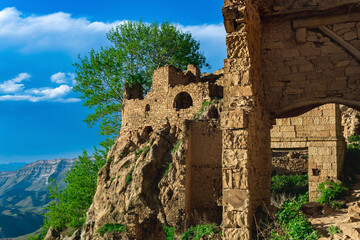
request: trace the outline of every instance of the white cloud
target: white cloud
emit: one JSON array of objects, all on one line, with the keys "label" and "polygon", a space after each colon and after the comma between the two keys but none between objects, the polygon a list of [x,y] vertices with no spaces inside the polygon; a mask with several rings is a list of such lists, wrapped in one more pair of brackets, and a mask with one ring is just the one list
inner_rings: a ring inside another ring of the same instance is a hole
[{"label": "white cloud", "polygon": [[[10,94],[0,95],[0,101],[29,101],[33,102],[46,101],[62,102],[66,103],[77,102],[81,100],[77,98],[65,98],[70,92],[71,94],[72,87],[68,85],[64,84],[59,86],[55,88],[45,87],[41,88],[37,88],[23,89],[25,88],[24,84],[19,84],[24,80],[28,80],[31,76],[26,73],[21,73],[16,77],[10,80],[3,82],[0,86],[0,90],[4,93],[14,93]],[[73,74],[69,73],[65,74],[58,73],[51,76],[51,82],[54,79],[58,81],[57,83],[62,80],[73,81]],[[64,74],[65,78],[61,78]]]},{"label": "white cloud", "polygon": [[[25,16],[15,8],[5,8],[0,11],[0,50],[14,47],[24,52],[61,51],[69,52],[72,54],[83,54],[94,48],[107,45],[106,34],[111,28],[119,24],[126,22],[128,20],[109,22],[111,23],[99,22],[92,22],[84,18],[76,18],[67,13],[59,12],[46,15],[37,15]],[[218,24],[209,24],[185,26],[178,24],[178,26],[184,30],[192,33],[193,37],[201,42],[201,48],[207,58],[212,62],[216,62],[215,65],[219,65],[218,60],[222,66],[223,59],[226,57],[225,34],[226,35],[222,22]]]},{"label": "white cloud", "polygon": [[20,83],[24,80],[30,79],[28,78],[32,77],[27,73],[19,73],[15,78],[5,81],[4,82],[0,84],[0,91],[4,93],[13,93],[18,92],[23,90],[24,86],[25,85]]},{"label": "white cloud", "polygon": [[75,80],[75,75],[72,73],[67,73],[60,72],[53,74],[50,78],[52,83],[53,82],[59,84],[69,83],[69,82],[73,83]]},{"label": "white cloud", "polygon": [[56,88],[37,88],[29,89],[24,92],[32,95],[35,96],[40,99],[46,99],[46,100],[50,99],[54,99],[62,97],[66,95],[71,92],[71,87],[67,85],[62,85]]},{"label": "white cloud", "polygon": [[76,54],[83,51],[87,51],[94,47],[105,44],[105,34],[111,28],[122,22],[116,21],[111,23],[95,22],[91,22],[85,18],[73,18],[70,14],[61,12],[45,15],[33,15],[25,17],[20,11],[13,7],[9,7],[0,11],[0,38],[1,48],[5,49],[8,47],[20,47],[21,51],[30,52],[48,50],[66,50]]}]

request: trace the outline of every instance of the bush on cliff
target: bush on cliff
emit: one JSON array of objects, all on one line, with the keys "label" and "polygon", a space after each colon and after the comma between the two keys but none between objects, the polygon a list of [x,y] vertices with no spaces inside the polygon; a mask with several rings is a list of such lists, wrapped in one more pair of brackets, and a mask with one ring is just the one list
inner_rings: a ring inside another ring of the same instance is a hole
[{"label": "bush on cliff", "polygon": [[67,229],[72,229],[74,230],[81,227],[85,221],[86,213],[92,203],[94,195],[96,191],[97,178],[97,174],[99,170],[105,163],[108,149],[99,150],[95,148],[94,159],[96,160],[92,161],[85,150],[73,166],[71,170],[67,173],[65,179],[66,186],[63,190],[59,190],[57,184],[51,179],[49,179],[49,198],[52,200],[46,208],[47,212],[44,215],[44,222],[41,233],[36,236],[29,237],[29,239],[37,240],[44,239],[48,229],[51,227],[57,232],[61,232]]}]

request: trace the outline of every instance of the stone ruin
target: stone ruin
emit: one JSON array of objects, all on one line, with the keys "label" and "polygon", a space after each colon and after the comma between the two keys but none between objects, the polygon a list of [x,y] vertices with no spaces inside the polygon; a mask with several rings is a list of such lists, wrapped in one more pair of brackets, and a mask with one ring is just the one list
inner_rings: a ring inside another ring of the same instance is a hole
[{"label": "stone ruin", "polygon": [[[290,1],[274,0],[253,1],[249,0],[225,0],[223,9],[224,23],[226,31],[227,56],[224,72],[224,109],[222,114],[223,150],[222,158],[223,190],[223,235],[225,239],[250,239],[253,216],[259,207],[269,203],[271,164],[270,158],[271,144],[270,130],[278,118],[297,116],[323,104],[330,103],[343,104],[359,110],[360,106],[360,1],[326,0],[294,0]],[[339,134],[336,126],[327,135],[330,141],[316,141],[309,144],[309,157],[318,155],[318,160],[309,161],[310,180],[316,182],[325,177],[337,177],[341,169],[341,154],[344,148],[342,139],[331,141],[331,137]],[[248,184],[240,188],[233,184],[234,180],[233,174],[239,172],[244,174]],[[330,160],[325,156],[331,156]]]},{"label": "stone ruin", "polygon": [[[106,221],[133,222],[134,237],[141,240],[150,230],[154,232],[164,223],[184,229],[186,225],[197,224],[199,218],[221,224],[224,239],[250,239],[255,213],[270,203],[270,181],[272,170],[272,151],[292,150],[307,150],[310,200],[316,199],[316,187],[322,181],[339,178],[342,171],[346,146],[341,123],[340,104],[360,111],[360,0],[225,0],[223,9],[224,23],[226,31],[227,58],[224,62],[224,69],[211,75],[200,76],[200,70],[190,64],[185,72],[170,65],[154,71],[152,89],[144,96],[136,86],[126,86],[120,137],[108,155],[115,160],[106,165],[99,174],[98,188],[93,205],[88,213],[87,232],[93,232]],[[166,159],[148,163],[144,154],[143,161],[127,159],[126,154],[146,144],[145,139],[151,132],[149,158]],[[127,164],[132,161],[137,161],[138,171],[133,167],[131,173],[139,178],[140,184],[132,186],[132,191],[118,179],[125,179]],[[180,153],[173,152],[172,163],[168,178],[161,178],[158,173],[171,158],[171,149],[176,141],[180,144]],[[119,209],[114,202],[123,198],[126,203]],[[204,106],[205,102],[218,101],[216,106]],[[154,196],[149,197],[144,188],[152,189]],[[125,199],[142,198],[135,204]],[[124,171],[116,178],[110,176]],[[136,208],[146,209],[139,212]]]}]

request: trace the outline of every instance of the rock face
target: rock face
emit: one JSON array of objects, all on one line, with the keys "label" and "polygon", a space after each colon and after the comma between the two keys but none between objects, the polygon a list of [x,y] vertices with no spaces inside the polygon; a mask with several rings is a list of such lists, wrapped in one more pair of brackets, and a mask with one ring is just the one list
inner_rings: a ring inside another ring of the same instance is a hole
[{"label": "rock face", "polygon": [[[86,231],[83,235],[85,239],[100,239],[96,232],[98,229],[106,223],[120,223],[126,226],[127,230],[122,239],[145,239],[145,235],[151,239],[161,239],[161,223],[158,219],[158,215],[163,212],[162,206],[158,196],[160,191],[158,184],[165,172],[165,166],[171,162],[171,152],[172,146],[170,143],[174,141],[174,136],[170,135],[170,126],[165,126],[162,131],[148,133],[145,128],[137,132],[130,132],[126,135],[122,135],[116,142],[109,154],[109,160],[99,173],[98,180],[98,187],[93,204],[88,212],[88,217],[86,225]],[[157,171],[162,168],[164,171]]]},{"label": "rock face", "polygon": [[[211,196],[207,195],[202,196],[204,206],[195,213],[187,201],[191,203],[191,199],[186,199],[186,190],[185,171],[186,161],[192,161],[186,157],[192,155],[186,147],[190,140],[189,132],[185,132],[168,124],[158,131],[149,132],[146,127],[139,130],[122,135],[117,141],[107,157],[112,160],[107,162],[98,175],[98,187],[93,204],[88,212],[86,226],[82,234],[82,239],[103,239],[96,231],[106,223],[119,223],[126,226],[126,233],[106,233],[106,239],[164,239],[162,225],[174,226],[178,232],[182,232],[191,221],[215,222],[221,223],[221,204],[217,205],[215,200],[209,203],[208,199],[215,199]],[[194,163],[198,167],[194,170],[204,173],[200,177],[214,179],[210,174],[214,172],[211,168]],[[199,128],[206,128],[213,132],[214,127],[205,122],[195,126]],[[199,194],[210,192],[215,193],[213,188],[198,188]],[[217,176],[218,191],[221,195],[221,170]],[[217,200],[221,203],[221,198],[218,194]],[[220,166],[216,168],[220,170]]]},{"label": "rock face", "polygon": [[[121,134],[108,154],[108,161],[98,174],[98,183],[94,201],[87,214],[86,225],[81,234],[81,239],[102,239],[98,231],[105,224],[121,224],[126,226],[126,231],[122,233],[105,233],[105,239],[164,239],[163,225],[175,227],[177,236],[188,227],[200,223],[215,223],[220,224],[222,220],[222,209],[221,152],[222,138],[219,126],[219,113],[221,109],[221,100],[212,99],[213,95],[218,96],[222,94],[220,86],[215,83],[221,78],[221,72],[217,75],[205,75],[201,79],[198,69],[190,65],[188,70],[183,73],[171,66],[159,69],[154,72],[152,91],[143,98],[137,94],[132,94],[137,90],[128,88],[125,93],[124,112]],[[196,91],[200,91],[200,95],[196,95]]]}]

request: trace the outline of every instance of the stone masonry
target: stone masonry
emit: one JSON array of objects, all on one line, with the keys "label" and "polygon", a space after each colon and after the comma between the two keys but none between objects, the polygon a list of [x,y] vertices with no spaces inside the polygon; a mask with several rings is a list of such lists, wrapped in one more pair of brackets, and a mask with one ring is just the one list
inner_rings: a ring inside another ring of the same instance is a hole
[{"label": "stone masonry", "polygon": [[167,123],[180,126],[184,125],[184,120],[189,120],[194,119],[194,115],[198,113],[205,101],[209,101],[213,98],[223,98],[222,86],[216,84],[216,80],[221,81],[222,77],[222,73],[207,76],[200,78],[200,70],[192,65],[189,65],[187,70],[184,72],[172,66],[168,66],[155,70],[153,77],[153,83],[150,91],[143,100],[142,94],[131,94],[137,90],[135,85],[133,88],[127,88],[125,94],[126,98],[123,104],[121,133],[132,130],[136,130],[143,126],[147,126],[152,127],[154,131]]},{"label": "stone masonry", "polygon": [[[168,218],[167,222],[180,222],[184,219],[195,225],[200,216],[214,222],[221,223],[224,239],[251,239],[254,213],[270,203],[271,149],[307,149],[309,154],[308,162],[310,199],[316,198],[316,187],[320,182],[338,178],[341,172],[346,145],[343,137],[339,104],[360,110],[360,0],[225,0],[222,8],[226,33],[227,57],[224,62],[224,71],[200,77],[200,70],[190,64],[184,72],[172,66],[162,67],[154,72],[152,89],[145,97],[135,86],[126,86],[123,105],[121,135],[141,129],[158,132],[166,125],[175,126],[177,132],[186,138],[182,144],[185,155],[185,167],[180,178],[181,189],[174,190],[185,203],[171,202],[184,212]],[[216,99],[223,99],[215,120],[198,121],[195,116],[204,109],[204,103]],[[165,179],[160,185],[165,185]]]},{"label": "stone masonry", "polygon": [[[360,0],[314,0],[310,1],[300,0],[262,0],[225,0],[223,9],[224,23],[226,31],[227,56],[224,67],[224,107],[221,117],[221,125],[223,132],[223,226],[224,239],[250,239],[254,213],[269,201],[270,165],[270,130],[278,118],[294,117],[327,103],[342,104],[360,110]],[[341,128],[334,123],[338,122],[338,114],[326,119],[326,113],[339,107],[332,104],[329,109],[319,110],[313,117],[313,122],[320,131],[313,136],[313,141],[308,142],[309,154],[310,191],[314,189],[317,183],[328,178],[336,178],[341,170],[344,141],[335,137],[341,135]],[[247,180],[245,185],[241,187],[233,182],[237,181],[232,177],[235,172],[241,172]],[[285,131],[281,134],[302,135],[301,131],[297,130],[293,132]],[[290,124],[279,129],[296,129],[296,124],[291,125],[291,119]],[[323,122],[316,114],[322,114]],[[311,191],[311,198],[315,198],[315,193]],[[334,124],[329,129],[326,124]]]},{"label": "stone masonry", "polygon": [[271,148],[274,150],[308,150],[309,195],[310,201],[315,200],[317,196],[316,190],[319,183],[330,180],[334,180],[339,178],[342,171],[346,147],[341,121],[341,112],[338,104],[327,104],[310,111],[297,117],[277,119],[275,124],[271,130]]}]

